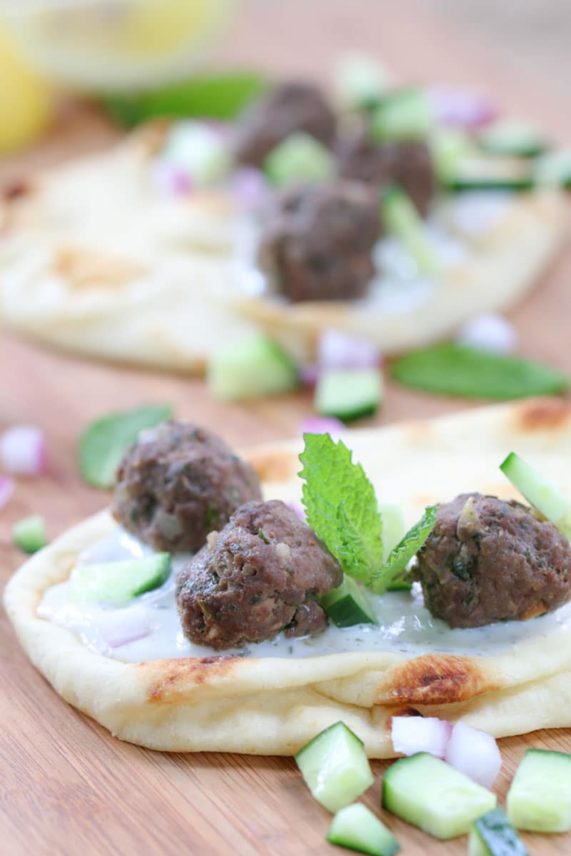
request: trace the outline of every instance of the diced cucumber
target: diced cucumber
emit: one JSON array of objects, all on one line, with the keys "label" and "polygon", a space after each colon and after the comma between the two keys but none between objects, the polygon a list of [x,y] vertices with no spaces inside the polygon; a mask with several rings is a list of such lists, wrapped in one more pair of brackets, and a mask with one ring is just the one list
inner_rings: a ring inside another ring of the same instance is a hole
[{"label": "diced cucumber", "polygon": [[355,803],[344,808],[337,812],[331,824],[327,837],[328,842],[371,856],[393,856],[401,850],[400,845],[387,827],[363,804]]},{"label": "diced cucumber", "polygon": [[270,182],[275,185],[281,186],[296,182],[317,182],[324,181],[333,176],[335,169],[333,156],[323,145],[310,135],[303,133],[296,133],[289,136],[268,155],[264,163],[264,171]]},{"label": "diced cucumber", "polygon": [[412,88],[407,88],[392,92],[383,99],[374,114],[372,124],[372,133],[378,141],[392,140],[400,141],[425,138],[433,125],[433,118],[428,99],[425,92],[420,89]]},{"label": "diced cucumber", "polygon": [[228,147],[218,133],[203,123],[189,120],[173,124],[165,148],[165,158],[187,171],[193,182],[200,186],[206,186],[214,184],[222,180],[229,173],[231,166],[231,159]]},{"label": "diced cucumber", "polygon": [[74,599],[82,601],[116,604],[124,603],[163,584],[169,575],[171,560],[170,553],[159,553],[144,558],[78,566],[73,571],[71,577],[71,588]]},{"label": "diced cucumber", "polygon": [[528,852],[523,843],[501,809],[496,808],[476,820],[469,829],[468,856],[528,856]]},{"label": "diced cucumber", "polygon": [[23,519],[14,525],[12,532],[14,544],[27,554],[32,554],[43,548],[47,543],[47,539],[44,520],[42,516],[38,515],[34,515]]},{"label": "diced cucumber", "polygon": [[571,149],[562,149],[549,152],[537,159],[534,163],[534,173],[535,181],[538,186],[551,187],[563,187],[571,190]]},{"label": "diced cucumber", "polygon": [[374,780],[362,741],[343,723],[339,721],[323,731],[309,742],[296,754],[295,759],[305,781],[315,799],[333,813],[350,804],[372,785]]},{"label": "diced cucumber", "polygon": [[487,152],[496,155],[530,158],[535,157],[546,151],[549,145],[535,126],[510,120],[505,120],[497,123],[479,134],[478,140],[481,147]]},{"label": "diced cucumber", "polygon": [[283,393],[291,391],[298,387],[299,381],[297,368],[289,356],[272,340],[262,335],[255,334],[238,343],[223,347],[212,356],[208,369],[208,385],[213,396],[218,399],[232,401]]},{"label": "diced cucumber", "polygon": [[352,577],[345,576],[341,585],[321,597],[319,601],[329,616],[338,627],[347,627],[365,623],[376,624],[376,618],[365,591]]},{"label": "diced cucumber", "polygon": [[448,839],[467,833],[471,823],[476,819],[496,806],[496,796],[441,760],[427,753],[420,753],[401,759],[390,766],[383,779],[383,804],[385,808],[415,826],[440,839]]},{"label": "diced cucumber", "polygon": [[532,506],[557,527],[564,536],[571,540],[571,498],[567,497],[554,485],[543,477],[528,463],[515,452],[511,452],[500,466],[501,470]]},{"label": "diced cucumber", "polygon": [[350,421],[374,414],[377,410],[382,400],[382,377],[380,371],[376,369],[356,369],[352,370],[332,370],[322,373],[315,388],[315,409],[319,415],[335,417],[345,422]]},{"label": "diced cucumber", "polygon": [[464,132],[454,129],[437,129],[430,137],[430,147],[436,172],[441,182],[453,178],[460,168],[462,163],[474,153],[474,141]]},{"label": "diced cucumber", "polygon": [[445,190],[456,193],[472,191],[498,191],[525,192],[531,190],[536,185],[532,175],[508,176],[472,176],[468,174],[455,174],[444,179],[443,185]]},{"label": "diced cucumber", "polygon": [[335,88],[340,102],[344,105],[369,110],[378,107],[389,85],[389,76],[387,71],[372,57],[365,54],[353,53],[343,57],[337,67],[335,77]]},{"label": "diced cucumber", "polygon": [[507,796],[507,815],[512,824],[518,828],[531,831],[549,833],[565,832],[571,829],[571,754],[553,751],[530,749],[526,753],[516,773]]},{"label": "diced cucumber", "polygon": [[440,271],[441,265],[437,255],[429,241],[422,221],[414,205],[407,195],[399,187],[393,186],[386,189],[382,195],[381,204],[381,214],[383,222],[388,232],[394,235],[401,241],[415,261],[420,272],[429,276],[437,275]]},{"label": "diced cucumber", "polygon": [[386,560],[391,552],[401,541],[407,531],[402,508],[395,503],[379,503],[379,510],[382,520],[382,531],[384,560]]}]

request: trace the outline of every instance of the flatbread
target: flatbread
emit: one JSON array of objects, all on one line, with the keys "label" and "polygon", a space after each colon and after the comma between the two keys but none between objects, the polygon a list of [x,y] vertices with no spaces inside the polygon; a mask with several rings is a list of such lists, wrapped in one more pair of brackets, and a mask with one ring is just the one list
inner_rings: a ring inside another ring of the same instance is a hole
[{"label": "flatbread", "polygon": [[[291,754],[323,728],[342,718],[363,740],[370,757],[391,757],[390,716],[419,713],[463,721],[500,737],[547,727],[571,726],[571,627],[568,623],[552,624],[549,632],[532,632],[528,640],[486,656],[457,655],[433,650],[411,657],[396,650],[346,653],[297,659],[216,656],[125,663],[89,651],[72,631],[38,618],[35,611],[46,588],[67,578],[79,552],[111,531],[114,525],[107,511],[80,524],[28,561],[7,584],[5,608],[30,659],[64,699],[105,726],[119,738],[158,750],[175,751],[215,750],[259,754]],[[372,430],[347,432],[346,440],[366,469],[382,499],[402,503],[408,523],[417,518],[426,503],[453,498],[459,492],[477,490],[507,497],[515,494],[497,466],[511,448],[530,458],[545,475],[567,490],[571,479],[571,406],[558,400],[538,400],[470,411],[460,415]],[[299,497],[297,443],[262,448],[248,455],[264,480],[266,496],[291,500]]]},{"label": "flatbread", "polygon": [[[449,335],[464,321],[480,313],[505,309],[519,299],[535,284],[555,254],[565,234],[568,217],[565,196],[556,190],[512,196],[500,218],[468,242],[468,257],[444,273],[441,281],[411,300],[378,299],[374,285],[369,298],[357,303],[312,302],[292,305],[267,293],[254,295],[243,273],[244,250],[252,239],[252,222],[226,190],[201,191],[186,197],[161,196],[151,184],[152,158],[164,137],[166,125],[159,123],[137,132],[113,150],[56,170],[33,183],[27,192],[0,207],[0,318],[9,326],[40,341],[92,357],[181,371],[200,372],[213,351],[223,343],[237,342],[253,329],[264,328],[301,362],[313,359],[320,330],[331,327],[352,332],[377,344],[384,353],[399,352]],[[452,204],[441,201],[438,219],[447,222]]]}]

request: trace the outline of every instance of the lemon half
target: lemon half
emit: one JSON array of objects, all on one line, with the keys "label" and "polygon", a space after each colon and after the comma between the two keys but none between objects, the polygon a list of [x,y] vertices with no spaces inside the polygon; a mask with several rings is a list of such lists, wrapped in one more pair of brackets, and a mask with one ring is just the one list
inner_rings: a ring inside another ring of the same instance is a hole
[{"label": "lemon half", "polygon": [[54,79],[77,88],[99,92],[121,89],[150,88],[181,78],[195,66],[226,23],[230,21],[239,0],[73,0],[53,0],[49,3],[27,0],[27,3],[11,4],[9,11],[5,2],[0,5],[11,28],[40,67]]},{"label": "lemon half", "polygon": [[0,28],[0,155],[19,149],[32,142],[41,135],[52,116],[53,108],[51,88],[28,64],[14,47],[10,39]]}]

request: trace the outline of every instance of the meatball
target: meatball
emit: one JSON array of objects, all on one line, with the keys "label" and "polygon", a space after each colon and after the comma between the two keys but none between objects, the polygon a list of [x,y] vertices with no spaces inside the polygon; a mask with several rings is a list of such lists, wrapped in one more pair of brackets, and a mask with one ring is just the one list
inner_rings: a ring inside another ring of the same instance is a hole
[{"label": "meatball", "polygon": [[277,197],[268,215],[260,246],[259,261],[262,268],[267,271],[275,288],[293,302],[308,301],[347,300],[363,297],[375,272],[372,250],[382,231],[376,197],[363,186],[355,182],[335,181],[319,186],[305,186],[287,190]]},{"label": "meatball", "polygon": [[506,501],[475,493],[459,495],[454,501],[439,506],[436,525],[419,554],[414,576],[421,582],[426,606],[434,616],[443,619],[452,627],[473,627],[510,619],[524,620],[551,611],[567,601],[571,595],[571,545],[553,525],[538,518],[530,509],[515,501]]},{"label": "meatball", "polygon": [[208,543],[178,575],[176,593],[178,609],[184,633],[192,642],[222,649],[266,640],[283,629],[289,637],[321,632],[329,619],[315,598],[341,584],[342,569],[308,526],[298,518],[294,511],[280,501],[246,504],[236,512],[223,530],[212,535]]},{"label": "meatball", "polygon": [[225,525],[234,511],[245,502],[261,498],[260,483],[253,468],[234,454],[224,441],[212,433],[190,424],[167,422],[140,435],[139,441],[128,449],[119,467],[113,501],[113,515],[124,527],[158,550],[177,551],[196,551],[204,544],[208,533]]},{"label": "meatball", "polygon": [[393,183],[399,184],[415,204],[420,214],[426,216],[437,186],[436,177],[429,148],[425,143],[420,141],[388,142],[377,143],[371,137],[366,128],[361,128],[352,134],[341,138],[338,143],[337,152],[339,174],[343,177],[374,186],[378,189]]},{"label": "meatball", "polygon": [[245,114],[237,130],[235,153],[238,161],[245,165],[261,167],[268,154],[280,143],[292,133],[301,132],[308,134],[328,147],[333,144],[336,131],[336,121],[335,114],[318,88],[312,85],[298,82],[289,82],[278,86],[256,103]]}]

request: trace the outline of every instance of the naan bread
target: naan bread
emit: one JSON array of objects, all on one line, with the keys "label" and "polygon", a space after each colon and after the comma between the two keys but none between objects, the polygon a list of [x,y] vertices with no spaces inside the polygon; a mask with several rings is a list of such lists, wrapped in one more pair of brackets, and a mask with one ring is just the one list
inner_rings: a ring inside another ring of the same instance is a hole
[{"label": "naan bread", "polygon": [[[391,757],[390,715],[419,713],[461,720],[498,736],[519,734],[540,728],[571,726],[571,627],[564,624],[490,656],[460,656],[429,650],[413,658],[397,651],[348,653],[298,659],[216,657],[125,663],[89,651],[71,631],[37,617],[36,608],[46,588],[67,578],[79,552],[111,532],[114,525],[106,511],[79,525],[31,559],[13,577],[4,593],[7,612],[30,659],[64,699],[108,728],[117,737],[155,749],[171,751],[215,750],[259,754],[291,754],[323,728],[342,718],[363,740],[371,757]],[[477,490],[507,497],[515,494],[497,466],[511,448],[531,458],[541,471],[567,491],[571,482],[571,407],[559,401],[539,400],[471,411],[455,416],[366,431],[347,432],[346,439],[373,481],[381,498],[402,503],[408,522],[416,520],[426,503],[449,500],[459,492]],[[266,496],[293,500],[300,494],[296,443],[254,450],[249,456],[264,480]]]},{"label": "naan bread", "polygon": [[[501,310],[513,304],[533,286],[555,254],[564,235],[568,212],[563,194],[554,191],[512,196],[500,218],[469,241],[468,257],[444,275],[441,282],[411,301],[384,302],[373,296],[358,304],[325,302],[293,304],[268,296],[254,296],[239,272],[253,234],[252,223],[229,193],[222,190],[198,191],[186,197],[161,196],[152,182],[152,159],[163,141],[167,125],[158,123],[138,132],[114,149],[51,172],[0,207],[0,319],[13,328],[46,343],[97,358],[189,372],[201,371],[212,351],[258,327],[264,328],[299,360],[312,360],[320,330],[329,327],[347,330],[378,344],[384,353],[398,352],[450,335],[462,322],[482,312]],[[447,203],[441,203],[440,218],[447,220]]]}]

